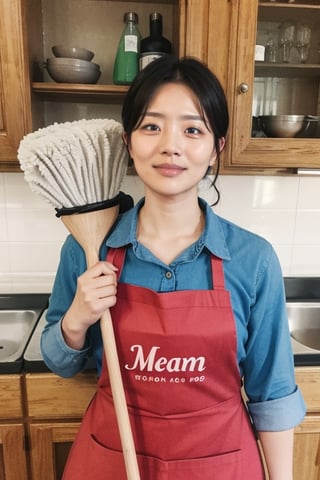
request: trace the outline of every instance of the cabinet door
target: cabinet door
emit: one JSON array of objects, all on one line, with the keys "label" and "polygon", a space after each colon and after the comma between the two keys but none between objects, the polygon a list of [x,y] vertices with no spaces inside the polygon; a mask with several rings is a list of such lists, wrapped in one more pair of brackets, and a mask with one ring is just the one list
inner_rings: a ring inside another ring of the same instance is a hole
[{"label": "cabinet door", "polygon": [[24,4],[23,0],[0,0],[0,9],[1,13],[0,18],[0,171],[9,171],[17,168],[17,148],[23,136],[31,127],[31,110],[29,73],[26,53],[24,19]]},{"label": "cabinet door", "polygon": [[42,419],[44,420],[55,419],[59,420],[67,418],[82,418],[87,407],[97,388],[96,371],[92,371],[79,374],[72,378],[62,378],[52,373],[26,374],[26,391],[28,411],[28,416],[33,419]]},{"label": "cabinet door", "polygon": [[[320,6],[318,0],[298,0],[293,2],[246,0],[236,0],[231,11],[229,72],[227,89],[232,120],[226,157],[226,167],[249,167],[255,169],[292,169],[293,173],[298,168],[320,168],[320,148],[319,129],[314,133],[308,130],[312,138],[306,138],[307,131],[298,134],[293,138],[276,137],[272,134],[266,134],[256,123],[265,115],[309,115],[316,116],[320,114],[319,101],[320,68],[319,57]],[[301,22],[311,25],[312,37],[312,44],[310,48],[310,57],[306,63],[301,63],[298,56],[297,37],[297,29]],[[271,32],[275,34],[275,43],[279,56],[276,62],[255,61],[255,44],[260,43],[266,47]],[[295,32],[291,51],[292,55],[287,62],[282,60],[281,29],[286,22],[292,24]]]},{"label": "cabinet door", "polygon": [[30,424],[30,455],[32,476],[32,480],[38,480],[42,479],[49,480],[61,480],[64,467],[69,451],[80,425],[79,423],[53,423],[51,424]]},{"label": "cabinet door", "polygon": [[0,375],[0,420],[7,421],[9,418],[12,422],[13,419],[21,419],[23,415],[23,411],[21,385],[21,375],[16,374],[12,375],[6,375]]},{"label": "cabinet door", "polygon": [[7,424],[5,425],[0,425],[0,480],[10,480],[27,479],[27,470],[24,443],[24,429],[23,425]]},{"label": "cabinet door", "polygon": [[320,480],[320,415],[308,415],[302,424],[297,427],[295,432],[294,455],[294,480]]}]

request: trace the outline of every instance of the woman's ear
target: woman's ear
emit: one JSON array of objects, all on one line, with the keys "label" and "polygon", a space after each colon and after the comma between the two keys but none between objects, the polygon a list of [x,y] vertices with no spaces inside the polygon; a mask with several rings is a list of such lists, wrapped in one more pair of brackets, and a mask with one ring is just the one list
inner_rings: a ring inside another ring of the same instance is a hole
[{"label": "woman's ear", "polygon": [[226,140],[225,137],[221,137],[219,140],[219,153],[221,153],[224,148],[226,144]]},{"label": "woman's ear", "polygon": [[122,135],[123,140],[124,144],[128,147],[128,136],[126,132],[123,132]]},{"label": "woman's ear", "polygon": [[[211,169],[215,164],[217,159],[217,152],[215,148],[214,151],[210,160],[207,173],[208,174]],[[219,140],[219,153],[221,153],[225,146],[226,142],[225,137],[221,137]]]}]

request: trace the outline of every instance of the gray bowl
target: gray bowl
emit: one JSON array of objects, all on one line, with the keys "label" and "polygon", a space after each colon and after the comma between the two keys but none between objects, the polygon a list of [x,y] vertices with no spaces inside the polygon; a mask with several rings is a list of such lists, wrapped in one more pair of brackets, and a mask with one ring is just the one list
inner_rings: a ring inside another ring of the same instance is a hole
[{"label": "gray bowl", "polygon": [[100,65],[89,61],[78,59],[73,58],[57,57],[47,58],[47,65],[54,66],[63,66],[74,67],[78,68],[79,67],[90,70],[99,70],[100,66]]},{"label": "gray bowl", "polygon": [[52,50],[53,54],[57,57],[73,58],[91,61],[94,56],[94,52],[91,51],[85,48],[79,47],[75,47],[64,45],[56,45],[52,47]]},{"label": "gray bowl", "polygon": [[289,138],[294,137],[305,128],[304,115],[269,115],[267,116],[259,116],[260,124],[263,131],[268,137]]},{"label": "gray bowl", "polygon": [[90,84],[96,84],[101,74],[100,69],[90,69],[83,67],[74,66],[66,65],[54,65],[50,63],[47,63],[46,68],[50,76],[55,82],[62,83],[67,83]]}]

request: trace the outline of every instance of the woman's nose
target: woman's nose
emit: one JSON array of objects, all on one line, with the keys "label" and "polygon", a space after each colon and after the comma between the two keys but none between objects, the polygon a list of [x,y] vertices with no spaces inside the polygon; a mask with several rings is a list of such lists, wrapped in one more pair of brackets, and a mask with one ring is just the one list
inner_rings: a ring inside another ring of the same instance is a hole
[{"label": "woman's nose", "polygon": [[182,146],[181,144],[181,140],[178,133],[176,132],[174,128],[170,129],[168,129],[162,132],[161,145],[161,153],[168,156],[176,155],[181,155]]}]

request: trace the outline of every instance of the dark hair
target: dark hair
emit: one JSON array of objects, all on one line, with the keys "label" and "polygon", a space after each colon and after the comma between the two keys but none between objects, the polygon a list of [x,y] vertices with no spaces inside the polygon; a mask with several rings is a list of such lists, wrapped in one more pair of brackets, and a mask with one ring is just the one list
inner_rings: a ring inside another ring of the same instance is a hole
[{"label": "dark hair", "polygon": [[190,88],[197,98],[204,120],[213,133],[217,157],[216,173],[212,184],[217,192],[218,198],[215,204],[218,203],[220,195],[215,184],[219,171],[220,164],[219,147],[219,140],[226,135],[229,123],[228,107],[224,91],[216,76],[209,70],[205,64],[194,58],[190,57],[184,57],[180,59],[173,55],[165,55],[146,66],[136,77],[130,87],[124,101],[122,111],[122,120],[123,126],[130,144],[132,132],[139,127],[139,125],[143,119],[148,107],[159,87],[167,83],[180,83]]}]

